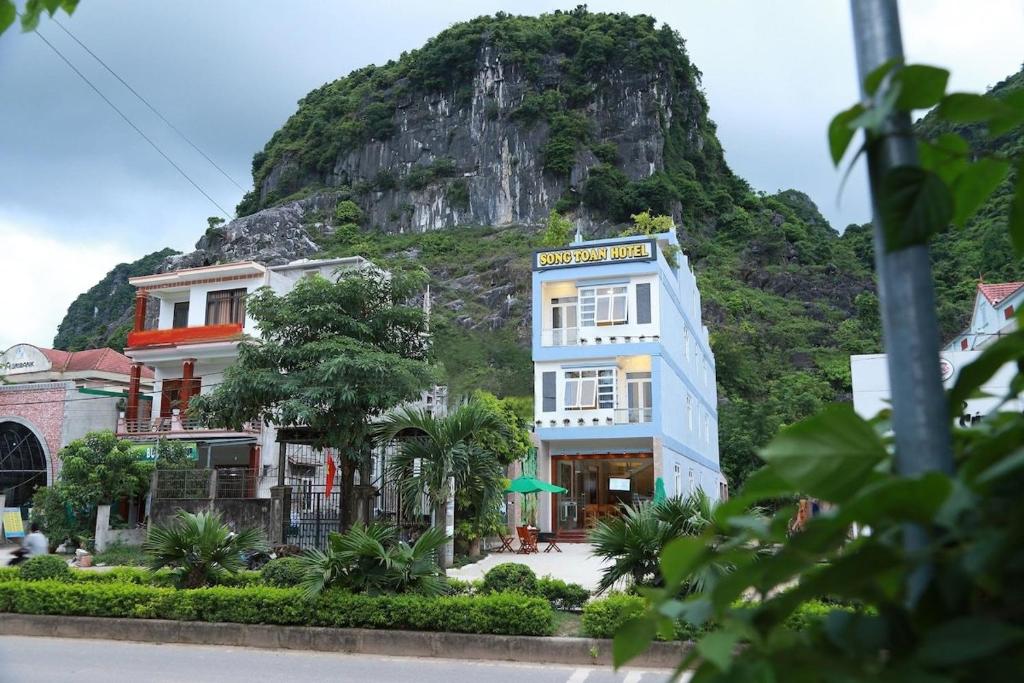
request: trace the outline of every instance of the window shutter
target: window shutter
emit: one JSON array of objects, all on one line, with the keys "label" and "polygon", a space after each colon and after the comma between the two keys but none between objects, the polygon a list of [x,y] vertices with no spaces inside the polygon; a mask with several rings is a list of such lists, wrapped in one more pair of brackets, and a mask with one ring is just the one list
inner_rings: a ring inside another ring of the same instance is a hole
[{"label": "window shutter", "polygon": [[542,372],[542,412],[554,412],[556,409],[556,372]]},{"label": "window shutter", "polygon": [[637,313],[637,324],[647,324],[651,323],[651,308],[650,287],[650,283],[640,283],[636,285]]}]

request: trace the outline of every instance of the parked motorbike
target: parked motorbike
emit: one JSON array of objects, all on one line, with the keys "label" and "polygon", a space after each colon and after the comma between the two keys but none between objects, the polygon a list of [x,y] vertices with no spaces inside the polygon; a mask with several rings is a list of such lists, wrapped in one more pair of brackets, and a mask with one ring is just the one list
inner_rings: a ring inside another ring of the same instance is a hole
[{"label": "parked motorbike", "polygon": [[18,548],[12,552],[12,559],[8,562],[8,566],[16,566],[24,562],[28,559],[28,551],[23,548]]}]

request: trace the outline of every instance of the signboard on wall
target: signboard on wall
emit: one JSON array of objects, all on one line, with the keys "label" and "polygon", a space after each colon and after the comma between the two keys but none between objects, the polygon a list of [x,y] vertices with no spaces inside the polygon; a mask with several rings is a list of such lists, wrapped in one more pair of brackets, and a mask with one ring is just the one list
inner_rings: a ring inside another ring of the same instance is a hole
[{"label": "signboard on wall", "polygon": [[[136,444],[135,451],[138,455],[139,459],[144,461],[153,462],[157,459],[156,446],[156,442],[145,442]],[[188,450],[188,458],[194,461],[198,460],[198,448],[196,442],[183,442],[183,444]]]},{"label": "signboard on wall", "polygon": [[563,248],[540,250],[534,253],[534,270],[549,270],[547,269],[637,261],[653,261],[656,257],[655,239],[650,240],[603,244],[587,246],[572,246]]},{"label": "signboard on wall", "polygon": [[50,362],[38,348],[29,344],[16,344],[0,355],[0,375],[10,376],[14,375],[49,371],[52,367]]},{"label": "signboard on wall", "polygon": [[4,534],[8,539],[24,538],[25,534],[24,527],[20,508],[14,507],[4,507],[2,515],[2,522]]}]

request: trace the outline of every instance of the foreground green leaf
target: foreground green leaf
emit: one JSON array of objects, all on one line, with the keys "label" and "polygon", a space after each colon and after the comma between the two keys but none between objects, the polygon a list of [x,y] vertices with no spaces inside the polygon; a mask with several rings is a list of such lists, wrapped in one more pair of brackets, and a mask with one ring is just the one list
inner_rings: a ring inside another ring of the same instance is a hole
[{"label": "foreground green leaf", "polygon": [[848,147],[856,131],[856,126],[852,125],[854,121],[864,113],[864,107],[859,103],[838,114],[832,120],[828,129],[828,137],[831,156],[834,164],[838,166]]},{"label": "foreground green leaf", "polygon": [[936,173],[918,167],[905,165],[892,168],[882,177],[878,191],[878,203],[886,239],[886,250],[893,251],[920,244],[925,244],[930,236],[944,230],[953,218],[954,208],[953,199],[948,187]]},{"label": "foreground green leaf", "polygon": [[894,76],[894,82],[901,84],[901,91],[896,104],[898,109],[908,111],[915,109],[924,109],[932,107],[942,99],[949,77],[949,71],[931,66],[914,64],[905,66],[897,71]]},{"label": "foreground green leaf", "polygon": [[615,668],[619,668],[647,649],[656,635],[656,625],[653,619],[642,617],[629,620],[616,632],[613,642],[612,655]]},{"label": "foreground green leaf", "polygon": [[851,406],[841,404],[828,407],[821,413],[782,430],[770,444],[761,451],[761,455],[781,478],[789,482],[796,490],[825,500],[839,502],[864,483],[874,467],[886,457],[886,451],[871,425],[855,414]]}]

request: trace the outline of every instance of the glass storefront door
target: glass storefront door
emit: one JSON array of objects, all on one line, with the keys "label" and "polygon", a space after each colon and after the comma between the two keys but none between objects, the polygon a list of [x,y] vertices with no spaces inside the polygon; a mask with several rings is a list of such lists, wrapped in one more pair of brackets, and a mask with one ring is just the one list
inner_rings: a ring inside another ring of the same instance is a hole
[{"label": "glass storefront door", "polygon": [[634,506],[652,499],[654,490],[653,460],[648,456],[638,456],[629,458],[581,457],[555,457],[556,483],[569,491],[565,494],[554,494],[556,524],[559,531],[581,531],[591,527],[602,518],[620,514],[622,505]]}]

